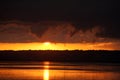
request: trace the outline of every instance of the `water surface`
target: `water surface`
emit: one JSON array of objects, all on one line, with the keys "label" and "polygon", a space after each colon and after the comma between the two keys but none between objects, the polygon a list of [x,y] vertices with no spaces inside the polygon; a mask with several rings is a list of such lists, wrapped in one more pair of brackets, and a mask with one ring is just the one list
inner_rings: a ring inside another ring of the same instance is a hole
[{"label": "water surface", "polygon": [[120,80],[120,65],[118,64],[98,63],[95,64],[91,63],[71,63],[55,62],[1,62],[0,65],[0,80]]}]

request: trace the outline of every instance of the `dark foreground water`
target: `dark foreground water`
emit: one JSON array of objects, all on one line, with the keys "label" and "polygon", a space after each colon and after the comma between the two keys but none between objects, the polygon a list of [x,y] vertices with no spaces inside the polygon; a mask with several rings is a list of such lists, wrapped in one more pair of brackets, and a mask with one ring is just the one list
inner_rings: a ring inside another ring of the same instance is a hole
[{"label": "dark foreground water", "polygon": [[45,62],[1,62],[0,65],[0,80],[120,80],[120,65],[118,64],[111,64],[105,63],[107,64],[99,63],[94,64],[92,63],[65,63]]}]

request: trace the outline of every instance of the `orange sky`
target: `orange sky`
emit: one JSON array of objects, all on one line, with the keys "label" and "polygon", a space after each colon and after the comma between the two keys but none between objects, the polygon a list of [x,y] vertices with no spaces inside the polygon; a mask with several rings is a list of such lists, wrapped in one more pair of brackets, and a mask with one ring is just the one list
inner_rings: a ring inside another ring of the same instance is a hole
[{"label": "orange sky", "polygon": [[107,43],[64,43],[66,44],[62,43],[0,43],[0,50],[118,50],[118,49],[114,47],[113,43],[109,43],[111,42]]}]

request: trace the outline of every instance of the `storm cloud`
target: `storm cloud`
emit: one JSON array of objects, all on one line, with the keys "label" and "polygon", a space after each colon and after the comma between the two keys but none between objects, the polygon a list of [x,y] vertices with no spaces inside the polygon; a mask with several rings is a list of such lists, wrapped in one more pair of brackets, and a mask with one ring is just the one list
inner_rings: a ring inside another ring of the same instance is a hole
[{"label": "storm cloud", "polygon": [[37,37],[33,34],[32,34],[30,30],[30,26],[25,24],[17,23],[12,23],[14,22],[10,23],[2,24],[0,26],[0,42],[3,43],[20,43],[24,42],[22,43],[27,42],[34,42],[35,41],[36,42],[37,41]]},{"label": "storm cloud", "polygon": [[[119,9],[120,9],[119,1],[113,0],[102,0],[98,1],[94,0],[68,0],[70,1],[63,0],[55,1],[45,0],[40,0],[36,1],[32,0],[26,1],[22,0],[20,1],[10,0],[12,1],[1,0],[0,3],[0,11],[1,9],[0,18],[0,23],[5,22],[8,24],[3,26],[8,26],[12,23],[7,23],[6,21],[14,20],[23,21],[21,22],[15,23],[17,27],[16,26],[16,30],[14,29],[12,28],[14,27],[7,28],[4,30],[8,31],[11,29],[10,28],[15,31],[19,32],[19,36],[24,34],[20,33],[18,28],[22,28],[19,30],[23,29],[23,33],[24,33],[24,28],[19,25],[25,26],[29,26],[25,32],[30,33],[33,35],[34,35],[32,39],[30,37],[31,35],[29,33],[29,37],[28,37],[30,41],[41,41],[48,40],[48,36],[50,41],[59,42],[66,42],[66,38],[67,40],[67,42],[92,42],[101,41],[101,39],[104,39],[104,41],[111,40],[119,40],[120,38],[119,29],[120,31],[120,13]],[[1,34],[6,34],[8,33],[3,33],[4,29],[3,29],[1,28]],[[4,37],[1,35],[4,41],[5,36],[7,36],[8,35],[4,35]],[[88,34],[90,37],[91,35],[91,41],[90,39],[87,40],[88,37],[89,39]],[[96,33],[93,31],[97,29],[96,28],[98,29]],[[24,37],[22,42],[23,42],[26,40]],[[37,39],[33,40],[34,37],[37,37]],[[19,42],[21,42],[20,38],[18,41]],[[11,36],[13,36],[13,34],[11,33],[12,35],[8,34]],[[8,40],[5,42],[9,42],[9,38]],[[14,36],[18,35],[18,33],[15,35]],[[13,24],[14,24],[14,22],[12,22]],[[49,36],[46,35],[50,34],[49,35]],[[84,35],[84,37],[81,36]],[[25,23],[28,22],[27,24]],[[59,29],[61,30],[56,30]],[[57,35],[58,33],[58,37]],[[77,35],[77,39],[76,37]]]},{"label": "storm cloud", "polygon": [[[16,43],[33,42],[42,42],[49,41],[55,43],[91,43],[108,42],[118,42],[120,41],[118,32],[116,30],[116,35],[113,31],[114,34],[111,36],[112,32],[111,34],[111,29],[107,29],[107,27],[103,27],[102,25],[93,25],[92,27],[86,26],[80,26],[80,24],[78,29],[78,24],[76,27],[75,22],[73,25],[73,22],[69,22],[53,21],[44,21],[42,22],[27,23],[19,22],[13,22],[1,23],[0,26],[0,42],[3,43]],[[108,35],[109,32],[110,34]],[[107,34],[106,32],[107,30]]]}]

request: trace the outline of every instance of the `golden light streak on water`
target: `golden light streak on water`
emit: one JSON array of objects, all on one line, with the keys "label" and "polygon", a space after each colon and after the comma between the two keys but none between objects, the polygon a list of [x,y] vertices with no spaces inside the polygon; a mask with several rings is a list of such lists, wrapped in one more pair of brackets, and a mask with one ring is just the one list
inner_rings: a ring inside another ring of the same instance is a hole
[{"label": "golden light streak on water", "polygon": [[44,66],[43,75],[43,80],[49,80],[49,62],[44,62]]}]

